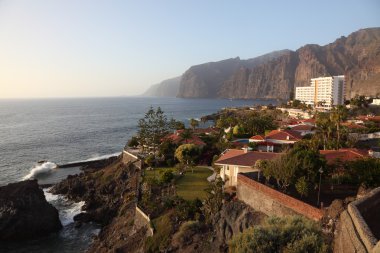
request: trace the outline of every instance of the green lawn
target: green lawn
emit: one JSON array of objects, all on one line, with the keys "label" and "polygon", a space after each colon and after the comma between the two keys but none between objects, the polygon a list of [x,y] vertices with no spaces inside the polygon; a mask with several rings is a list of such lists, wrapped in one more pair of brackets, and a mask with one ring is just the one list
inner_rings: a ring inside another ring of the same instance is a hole
[{"label": "green lawn", "polygon": [[[193,200],[197,198],[197,197],[202,200],[206,198],[206,192],[204,191],[209,185],[207,179],[213,172],[209,169],[205,167],[195,167],[193,174],[191,169],[188,169],[183,176],[179,177],[176,181],[176,188],[178,196],[182,197],[187,200]],[[161,174],[160,172],[167,170],[172,170],[174,174],[176,172],[175,168],[157,168],[154,170],[145,170],[145,178],[155,178],[159,179]]]},{"label": "green lawn", "polygon": [[162,171],[168,170],[172,170],[173,173],[175,173],[175,171],[176,171],[174,167],[169,167],[165,168],[157,168],[153,170],[145,170],[145,177],[148,178],[155,178],[159,179]]},{"label": "green lawn", "polygon": [[177,194],[187,200],[192,200],[198,198],[202,200],[206,198],[206,192],[204,191],[209,185],[209,181],[208,183],[207,178],[213,173],[210,169],[203,167],[195,167],[193,174],[190,168],[182,177],[178,179],[176,183],[177,189]]}]

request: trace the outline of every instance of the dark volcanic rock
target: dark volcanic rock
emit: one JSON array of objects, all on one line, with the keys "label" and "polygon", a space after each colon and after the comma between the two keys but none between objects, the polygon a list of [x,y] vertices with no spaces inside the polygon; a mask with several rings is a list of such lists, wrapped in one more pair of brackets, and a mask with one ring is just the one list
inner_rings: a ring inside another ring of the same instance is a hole
[{"label": "dark volcanic rock", "polygon": [[215,236],[213,244],[223,252],[228,242],[233,236],[238,234],[242,232],[246,229],[252,226],[262,223],[266,215],[262,213],[256,211],[244,203],[240,201],[232,201],[225,204],[222,209],[214,218],[214,222]]},{"label": "dark volcanic rock", "polygon": [[34,238],[45,235],[60,230],[62,226],[59,218],[57,209],[46,201],[43,191],[39,187],[36,180],[29,180],[10,184],[6,186],[0,187],[0,240],[17,240]]},{"label": "dark volcanic rock", "polygon": [[64,194],[70,199],[77,201],[86,201],[82,209],[87,212],[79,214],[74,217],[75,225],[79,227],[84,223],[92,221],[96,222],[102,225],[101,231],[87,251],[99,253],[104,252],[136,252],[143,247],[146,231],[141,231],[134,228],[134,224],[136,200],[136,187],[140,177],[140,170],[132,163],[123,163],[120,156],[117,160],[103,168],[94,170],[88,169],[79,175],[71,176],[54,186],[51,191],[55,194]]}]

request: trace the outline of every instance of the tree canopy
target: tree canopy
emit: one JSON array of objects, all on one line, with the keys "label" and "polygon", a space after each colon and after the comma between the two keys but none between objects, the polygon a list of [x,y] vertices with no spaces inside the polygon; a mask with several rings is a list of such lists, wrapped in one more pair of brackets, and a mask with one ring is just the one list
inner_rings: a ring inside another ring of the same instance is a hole
[{"label": "tree canopy", "polygon": [[150,108],[145,115],[144,118],[140,119],[138,123],[138,138],[140,145],[144,148],[152,148],[155,153],[157,148],[160,144],[162,139],[173,127],[172,121],[169,121],[164,113],[159,106],[155,111],[153,107]]},{"label": "tree canopy", "polygon": [[183,144],[178,147],[175,152],[175,156],[180,162],[184,164],[189,165],[193,164],[199,155],[200,154],[200,150],[199,149],[196,145],[192,144]]}]

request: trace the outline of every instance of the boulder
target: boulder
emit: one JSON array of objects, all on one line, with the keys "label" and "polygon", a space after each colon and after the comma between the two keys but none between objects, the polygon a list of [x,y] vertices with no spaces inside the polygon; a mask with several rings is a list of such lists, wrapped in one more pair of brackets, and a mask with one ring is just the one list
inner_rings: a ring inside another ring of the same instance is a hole
[{"label": "boulder", "polygon": [[29,180],[10,184],[0,187],[0,240],[19,240],[35,238],[49,234],[49,233],[58,231],[62,228],[57,209],[46,201],[43,190],[39,186],[36,180]]}]

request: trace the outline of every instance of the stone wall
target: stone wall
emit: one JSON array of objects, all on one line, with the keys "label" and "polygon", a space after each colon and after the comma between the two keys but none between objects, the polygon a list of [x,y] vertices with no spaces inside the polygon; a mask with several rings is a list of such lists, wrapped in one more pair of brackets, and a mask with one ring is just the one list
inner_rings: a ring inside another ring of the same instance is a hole
[{"label": "stone wall", "polygon": [[153,236],[154,231],[151,225],[151,221],[148,215],[143,212],[137,205],[136,207],[135,217],[134,224],[135,228],[138,229],[144,226],[147,228],[147,235],[149,236]]},{"label": "stone wall", "polygon": [[275,190],[248,177],[243,174],[238,174],[237,191],[237,195],[238,199],[244,202],[249,205],[254,209],[262,212],[268,215],[284,216],[289,215],[302,215],[308,218],[318,221],[322,218],[323,214],[322,210],[314,207],[299,200]]},{"label": "stone wall", "polygon": [[380,219],[380,188],[377,188],[364,197],[349,204],[347,209],[340,216],[339,222],[334,244],[334,252],[341,253],[367,252],[380,253],[380,243],[375,234],[378,234]]}]

